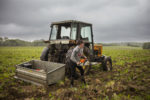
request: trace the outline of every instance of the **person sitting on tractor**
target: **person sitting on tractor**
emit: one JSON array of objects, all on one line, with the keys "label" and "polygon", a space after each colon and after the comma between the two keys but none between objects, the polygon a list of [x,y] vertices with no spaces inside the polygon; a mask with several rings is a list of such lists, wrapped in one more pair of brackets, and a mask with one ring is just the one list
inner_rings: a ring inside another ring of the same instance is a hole
[{"label": "person sitting on tractor", "polygon": [[76,69],[77,67],[80,71],[81,76],[81,80],[85,83],[83,84],[86,84],[84,77],[84,71],[82,67],[81,65],[80,67],[80,61],[81,57],[87,58],[83,55],[84,42],[82,40],[78,40],[80,41],[77,41],[77,46],[73,49],[70,60],[71,75],[71,86],[75,85],[74,84],[74,81],[76,73]]}]

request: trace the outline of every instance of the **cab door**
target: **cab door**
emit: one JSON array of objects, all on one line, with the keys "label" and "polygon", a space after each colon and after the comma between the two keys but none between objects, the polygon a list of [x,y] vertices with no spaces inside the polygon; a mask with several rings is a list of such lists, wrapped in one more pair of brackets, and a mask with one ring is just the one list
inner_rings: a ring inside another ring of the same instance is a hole
[{"label": "cab door", "polygon": [[79,24],[79,33],[78,37],[79,39],[84,41],[86,48],[87,46],[90,50],[90,51],[92,54],[93,56],[93,51],[94,53],[93,48],[94,48],[93,41],[92,27],[92,25],[90,24]]}]

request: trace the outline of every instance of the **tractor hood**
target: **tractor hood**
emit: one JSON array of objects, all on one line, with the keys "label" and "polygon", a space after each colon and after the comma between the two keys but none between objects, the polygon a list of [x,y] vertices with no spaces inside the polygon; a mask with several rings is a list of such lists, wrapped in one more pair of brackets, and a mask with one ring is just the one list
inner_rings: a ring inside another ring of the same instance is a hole
[{"label": "tractor hood", "polygon": [[[76,44],[76,40],[63,39],[60,39],[56,40],[50,40],[50,44]],[[83,40],[84,43],[91,43],[89,41]]]},{"label": "tractor hood", "polygon": [[61,40],[63,39],[60,39],[56,40],[50,40],[50,44],[69,44],[71,40],[65,39]]}]

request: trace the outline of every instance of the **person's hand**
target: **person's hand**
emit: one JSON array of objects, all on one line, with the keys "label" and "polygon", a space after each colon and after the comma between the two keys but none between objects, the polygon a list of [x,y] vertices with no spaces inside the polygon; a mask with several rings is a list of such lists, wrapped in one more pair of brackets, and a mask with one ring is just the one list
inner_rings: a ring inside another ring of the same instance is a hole
[{"label": "person's hand", "polygon": [[81,62],[77,62],[77,65],[81,64],[79,63]]}]

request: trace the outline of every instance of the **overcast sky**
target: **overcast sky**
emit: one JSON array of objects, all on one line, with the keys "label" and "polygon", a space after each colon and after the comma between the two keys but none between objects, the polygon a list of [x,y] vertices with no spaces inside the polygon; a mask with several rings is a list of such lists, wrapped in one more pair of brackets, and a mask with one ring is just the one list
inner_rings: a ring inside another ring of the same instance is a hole
[{"label": "overcast sky", "polygon": [[17,38],[30,41],[39,39],[43,39],[48,40],[49,36],[49,30],[50,32],[49,24],[54,21],[71,20],[79,20],[88,22],[93,24],[94,38],[95,42],[115,42],[138,41],[150,41],[150,0],[0,0],[0,36],[5,36],[11,38]]}]

